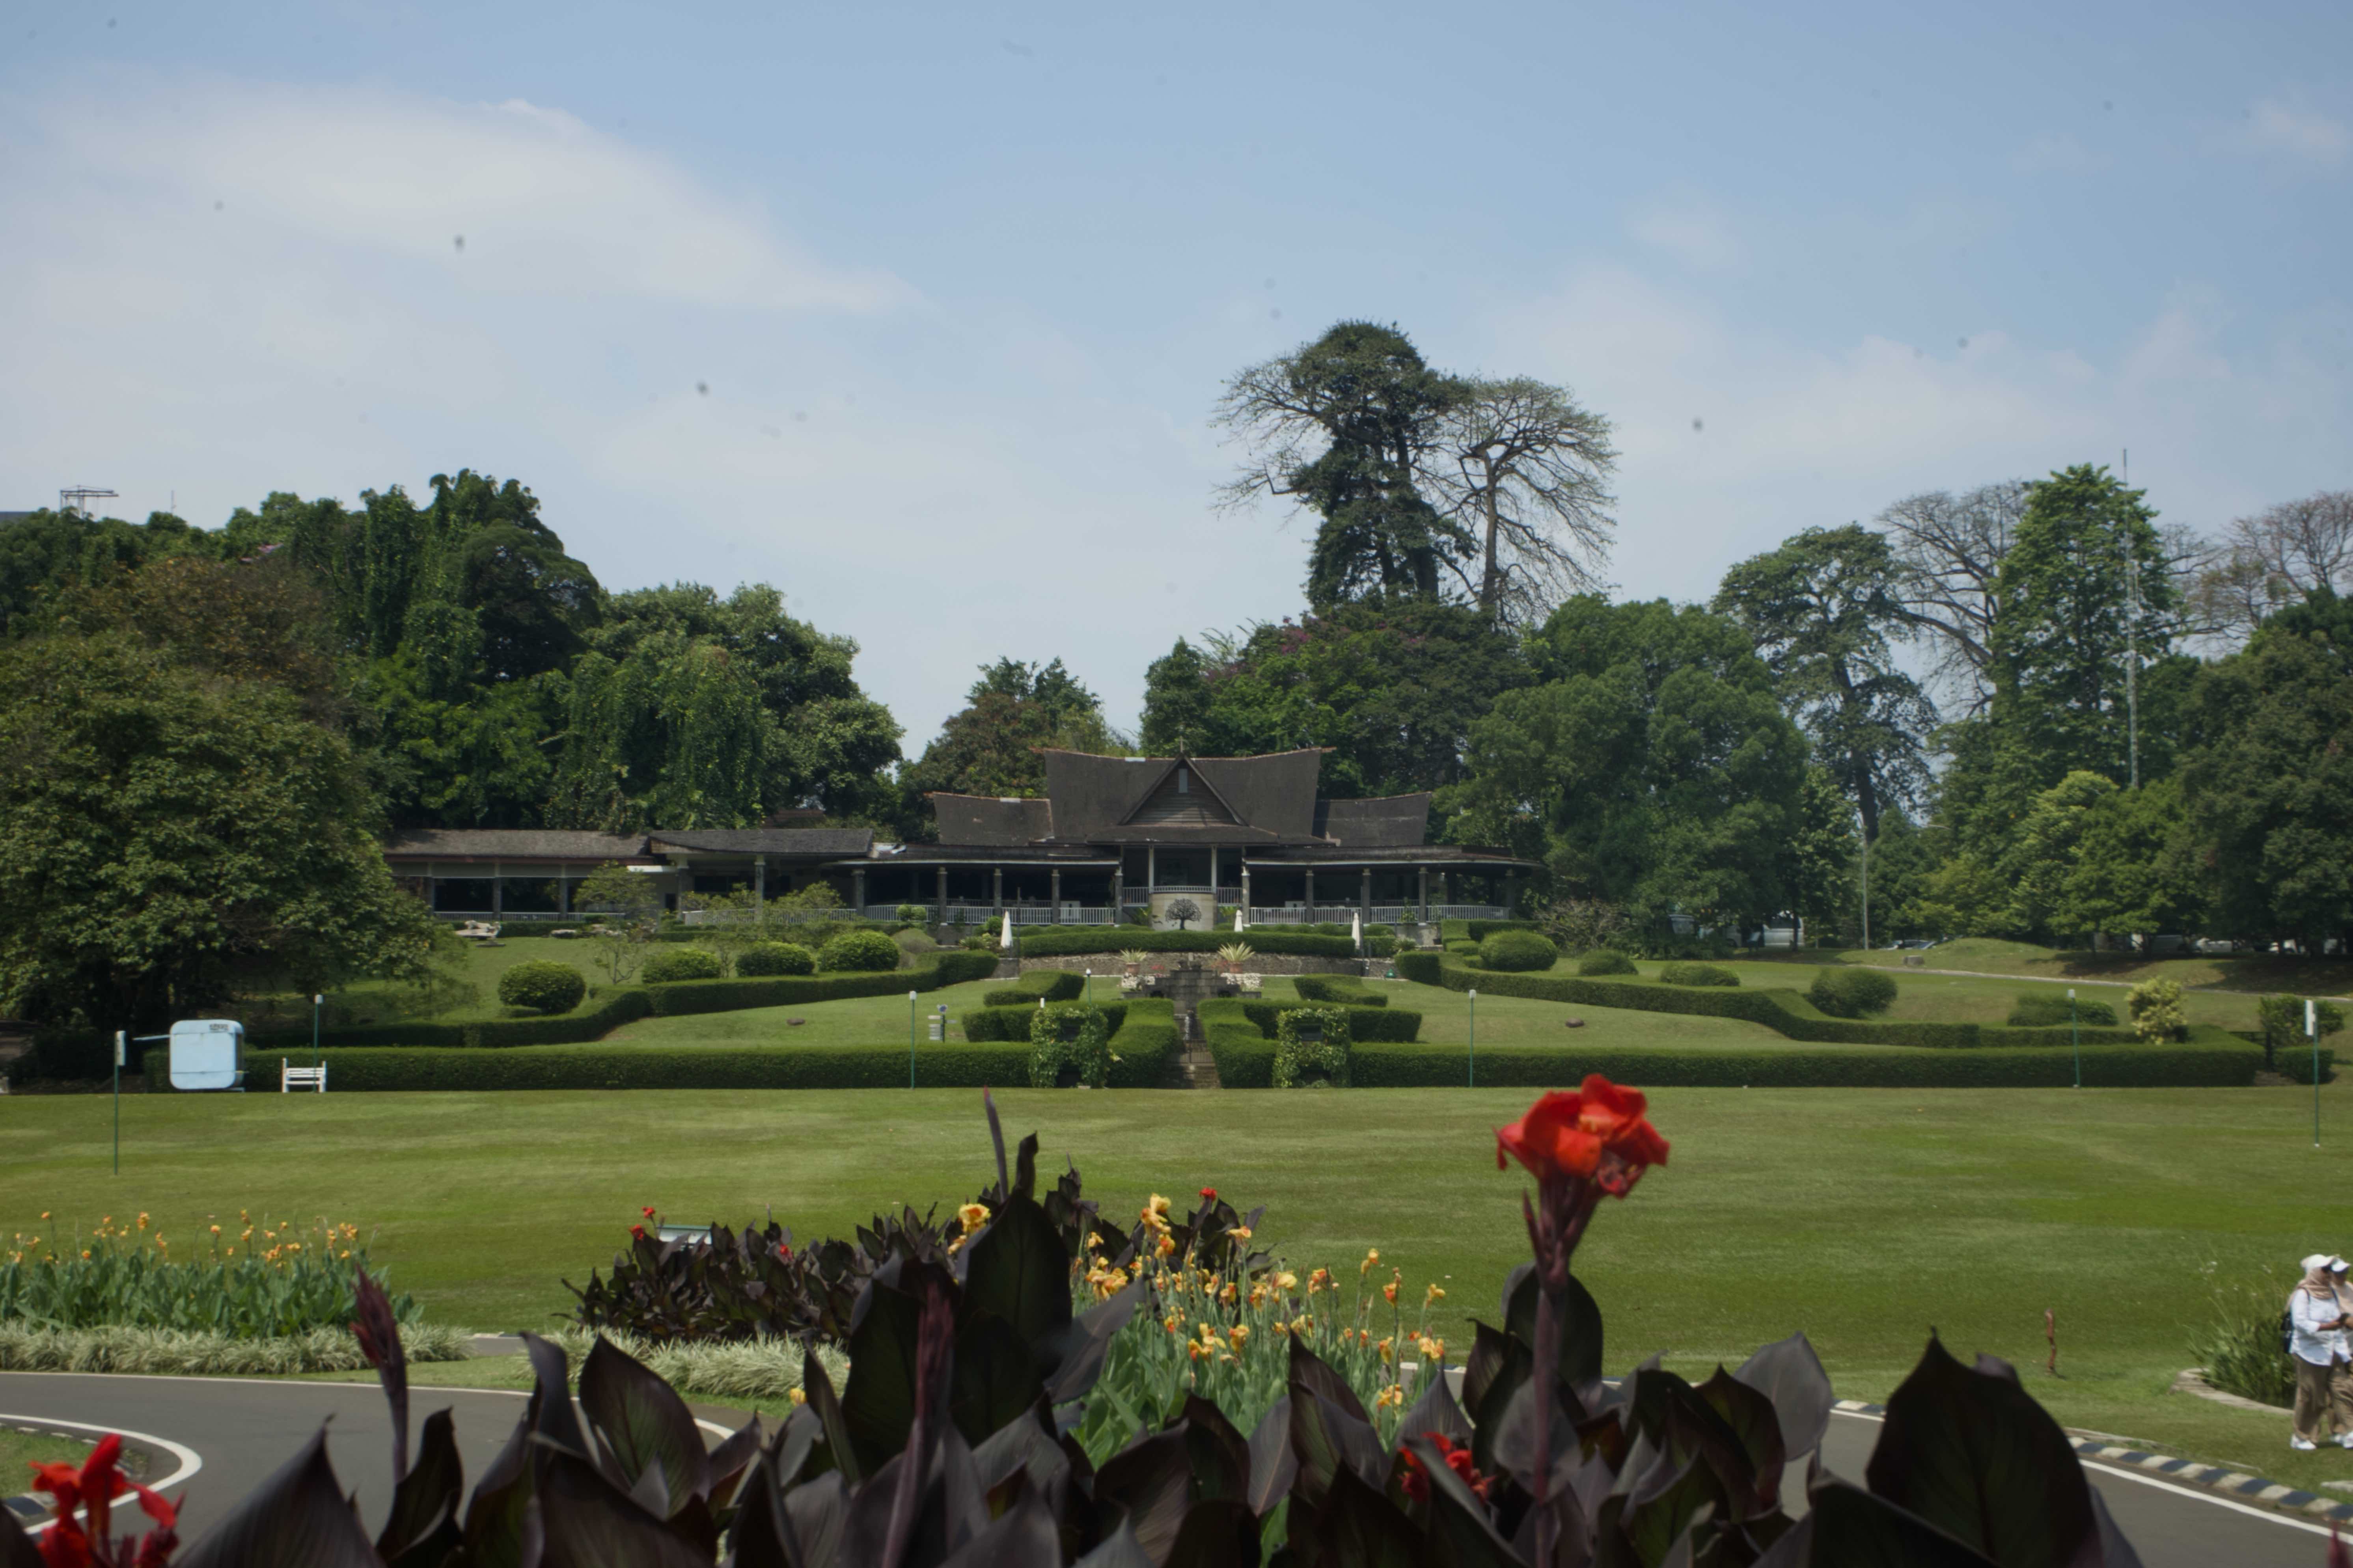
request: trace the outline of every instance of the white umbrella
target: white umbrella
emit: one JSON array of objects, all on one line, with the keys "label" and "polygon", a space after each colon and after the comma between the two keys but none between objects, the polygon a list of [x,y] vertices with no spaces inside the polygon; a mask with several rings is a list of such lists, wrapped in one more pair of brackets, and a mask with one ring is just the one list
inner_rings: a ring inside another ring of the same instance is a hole
[{"label": "white umbrella", "polygon": [[1362,952],[1364,945],[1364,938],[1362,910],[1358,910],[1352,914],[1352,938],[1357,952]]},{"label": "white umbrella", "polygon": [[1001,940],[1001,948],[1004,952],[1011,952],[1015,946],[1013,914],[1008,910],[1002,915]]},{"label": "white umbrella", "polygon": [[1233,930],[1236,934],[1241,934],[1244,930],[1244,914],[1242,909],[1237,905],[1234,911]]}]

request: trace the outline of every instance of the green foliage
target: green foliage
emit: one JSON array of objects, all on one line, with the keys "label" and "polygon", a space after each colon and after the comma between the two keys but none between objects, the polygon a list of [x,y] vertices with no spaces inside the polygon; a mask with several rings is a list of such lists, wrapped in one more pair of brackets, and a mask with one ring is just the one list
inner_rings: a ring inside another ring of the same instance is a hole
[{"label": "green foliage", "polygon": [[58,633],[0,648],[0,1010],[46,1022],[148,1026],[215,1005],[241,985],[292,977],[303,991],[342,975],[424,973],[437,929],[420,903],[393,882],[375,842],[376,803],[346,741],[309,719],[297,694],[259,680],[231,680],[111,631],[86,637]]},{"label": "green foliage", "polygon": [[698,945],[666,945],[647,957],[642,969],[643,980],[649,984],[719,978],[723,973],[723,964],[719,952],[710,948]]},{"label": "green foliage", "polygon": [[1345,1007],[1302,1007],[1282,1009],[1278,1025],[1271,1082],[1278,1089],[1320,1087],[1345,1088],[1350,1086],[1351,1015]]},{"label": "green foliage", "polygon": [[736,957],[734,968],[738,976],[748,978],[793,975],[807,975],[816,973],[818,957],[806,947],[794,943],[776,942],[758,942],[746,946]]},{"label": "green foliage", "polygon": [[2115,1007],[2105,1002],[2092,999],[2072,1000],[2044,992],[2020,994],[2006,1020],[2009,1026],[2024,1028],[2078,1027],[2114,1028],[2118,1024]]},{"label": "green foliage", "polygon": [[1717,965],[1689,962],[1675,962],[1663,964],[1658,976],[1660,983],[1667,985],[1737,987],[1741,979],[1734,971]]},{"label": "green foliage", "polygon": [[1500,845],[1545,860],[1557,891],[1623,906],[1639,929],[1663,931],[1678,910],[1714,927],[1754,924],[1788,905],[1787,847],[1797,836],[1806,765],[1806,741],[1778,706],[1771,675],[1738,624],[1703,610],[1657,603],[1619,605],[1593,595],[1569,600],[1526,643],[1539,684],[1504,693],[1472,731],[1467,753],[1472,774],[1445,832],[1451,841]]},{"label": "green foliage", "polygon": [[1821,1012],[1833,1017],[1856,1018],[1885,1011],[1896,1000],[1897,985],[1894,978],[1876,969],[1863,967],[1827,968],[1820,972],[1807,993],[1808,999]]},{"label": "green foliage", "polygon": [[923,905],[911,903],[903,903],[896,907],[894,913],[899,921],[912,925],[924,924],[928,918],[928,911]]},{"label": "green foliage", "polygon": [[[1029,929],[1019,939],[1024,958],[1071,956],[1124,952],[1215,953],[1231,936],[1215,931],[1174,931],[1104,927],[1048,926]],[[1250,945],[1261,953],[1347,959],[1356,955],[1348,937],[1299,932],[1287,928],[1254,928],[1250,934]],[[1377,939],[1366,938],[1367,952],[1375,952]]]},{"label": "green foliage", "polygon": [[[1036,1017],[1043,1009],[1035,998],[1023,1004],[994,1004],[965,1011],[958,1019],[967,1040],[973,1042],[1029,1041]],[[1103,1015],[1112,1034],[1120,1031],[1132,1004],[1124,1000],[1098,1004],[1095,1010]],[[1160,1003],[1170,1009],[1173,1004]]]},{"label": "green foliage", "polygon": [[1637,966],[1629,956],[1616,952],[1604,949],[1585,952],[1577,961],[1577,974],[1584,976],[1595,976],[1638,973]]},{"label": "green foliage", "polygon": [[1034,1005],[1039,1001],[1058,1002],[1079,999],[1086,987],[1086,977],[1079,972],[1055,969],[1037,969],[1025,972],[1011,984],[990,990],[983,999],[988,1006]]},{"label": "green foliage", "polygon": [[[166,1238],[147,1229],[143,1215],[136,1224],[100,1223],[90,1237],[78,1236],[67,1221],[47,1223],[35,1244],[20,1244],[0,1261],[0,1322],[22,1322],[54,1331],[112,1327],[204,1331],[242,1338],[273,1338],[349,1325],[354,1314],[353,1278],[354,1267],[382,1283],[353,1226],[249,1224],[243,1235],[185,1244],[175,1260]],[[391,1301],[396,1320],[415,1323],[422,1313],[405,1293]]]},{"label": "green foliage", "polygon": [[898,946],[886,935],[877,930],[846,931],[825,944],[820,955],[820,967],[828,972],[879,972],[897,969],[902,956]]},{"label": "green foliage", "polygon": [[1563,953],[1578,953],[1608,949],[1623,937],[1630,928],[1630,919],[1623,908],[1602,900],[1563,897],[1550,900],[1541,906],[1536,926]]},{"label": "green foliage", "polygon": [[1302,974],[1293,980],[1293,989],[1302,1001],[1359,1006],[1387,1007],[1389,999],[1387,993],[1369,990],[1361,979],[1354,976]]},{"label": "green foliage", "polygon": [[[2267,995],[2258,998],[2259,1025],[2267,1066],[2276,1065],[2280,1052],[2301,1049],[2309,1044],[2305,1033],[2306,999],[2289,995]],[[2315,1000],[2312,1005],[2317,1033],[2324,1038],[2343,1029],[2344,1013],[2333,1001]]]},{"label": "green foliage", "polygon": [[1240,1001],[1243,1016],[1269,1039],[1276,1037],[1282,1016],[1300,1006],[1319,1006],[1345,1012],[1350,1020],[1350,1038],[1357,1041],[1378,1040],[1407,1041],[1417,1039],[1423,1015],[1416,1009],[1383,1005],[1368,1006],[1343,995],[1327,1002],[1282,1003],[1244,998]]},{"label": "green foliage", "polygon": [[2154,1041],[2182,1038],[2187,1031],[2187,1020],[2181,1005],[2182,987],[2179,982],[2167,977],[2138,984],[2127,994],[2127,1008],[2135,1032],[2144,1040]]},{"label": "green foliage", "polygon": [[1043,748],[1108,753],[1120,749],[1103,715],[1100,699],[1072,676],[1058,658],[1042,668],[1003,658],[987,668],[967,694],[967,706],[945,720],[941,732],[904,771],[902,785],[914,801],[930,792],[996,796],[1041,794],[1044,786]]},{"label": "green foliage", "polygon": [[[1959,1050],[1924,1050],[1897,1046],[1852,1047],[1832,1051],[1777,1045],[1750,1050],[1699,1052],[1642,1047],[1480,1047],[1477,1062],[1479,1088],[1550,1089],[1591,1072],[1649,1088],[1852,1088],[1920,1089],[2065,1088],[2073,1082],[2073,1058],[2063,1037],[2059,1044]],[[2083,1079],[2087,1087],[2247,1087],[2263,1063],[2259,1049],[2225,1039],[2154,1046],[2085,1045],[2082,1049]],[[1464,1055],[1459,1046],[1367,1044],[1356,1048],[1352,1065],[1357,1088],[1452,1088],[1464,1082]],[[1227,1075],[1228,1052],[1217,1049],[1221,1085],[1248,1088]]]},{"label": "green foliage", "polygon": [[577,970],[566,964],[544,960],[526,962],[511,967],[499,977],[498,994],[501,1004],[528,1012],[545,1015],[565,1013],[577,1006],[586,994],[586,982]]},{"label": "green foliage", "polygon": [[1529,931],[1505,930],[1490,934],[1479,942],[1478,954],[1482,968],[1508,972],[1548,970],[1559,957],[1558,951],[1544,937]]},{"label": "green foliage", "polygon": [[2267,1273],[2260,1279],[2216,1286],[2212,1297],[2212,1316],[2189,1346],[2211,1385],[2224,1392],[2284,1409],[2293,1406],[2295,1379],[2294,1360],[2281,1343],[2279,1321],[2295,1286]]},{"label": "green foliage", "polygon": [[1033,1008],[1029,1035],[1029,1081],[1033,1088],[1049,1089],[1082,1086],[1098,1089],[1106,1087],[1113,1064],[1110,1038],[1112,1025],[1104,1010],[1068,1004]]}]

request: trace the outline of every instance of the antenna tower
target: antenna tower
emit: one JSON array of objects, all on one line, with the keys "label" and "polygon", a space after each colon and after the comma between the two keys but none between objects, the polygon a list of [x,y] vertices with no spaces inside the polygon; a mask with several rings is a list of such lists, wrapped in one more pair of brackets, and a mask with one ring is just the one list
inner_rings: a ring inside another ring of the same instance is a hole
[{"label": "antenna tower", "polygon": [[69,513],[78,512],[85,516],[89,515],[88,501],[98,499],[118,499],[118,492],[109,489],[82,486],[62,489],[59,492],[59,510]]}]

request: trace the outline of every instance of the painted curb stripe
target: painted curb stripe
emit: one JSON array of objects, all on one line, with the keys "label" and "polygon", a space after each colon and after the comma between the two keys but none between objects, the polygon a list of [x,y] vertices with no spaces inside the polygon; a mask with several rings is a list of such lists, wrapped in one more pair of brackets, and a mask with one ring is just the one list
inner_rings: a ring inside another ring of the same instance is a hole
[{"label": "painted curb stripe", "polygon": [[[152,1447],[154,1450],[171,1455],[180,1467],[173,1473],[148,1485],[157,1492],[185,1484],[203,1468],[202,1458],[193,1449],[174,1441],[125,1428],[56,1418],[0,1413],[0,1422],[20,1425],[30,1423],[37,1426],[114,1435]],[[32,1534],[47,1529],[53,1521],[45,1521],[29,1528]]]}]

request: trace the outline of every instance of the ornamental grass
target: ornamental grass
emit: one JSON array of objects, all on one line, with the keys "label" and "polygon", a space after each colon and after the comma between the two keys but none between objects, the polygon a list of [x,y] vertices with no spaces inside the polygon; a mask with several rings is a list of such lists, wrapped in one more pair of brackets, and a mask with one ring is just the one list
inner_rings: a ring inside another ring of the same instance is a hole
[{"label": "ornamental grass", "polygon": [[[306,1226],[255,1219],[242,1210],[234,1228],[212,1223],[190,1243],[175,1244],[153,1226],[144,1212],[126,1223],[106,1215],[89,1237],[56,1225],[46,1211],[37,1232],[18,1232],[0,1261],[0,1321],[54,1331],[107,1328],[163,1329],[243,1339],[281,1339],[320,1330],[342,1331],[353,1320],[354,1268],[376,1279],[357,1226],[318,1218]],[[422,1316],[412,1297],[390,1297],[397,1321],[414,1325]]]}]

